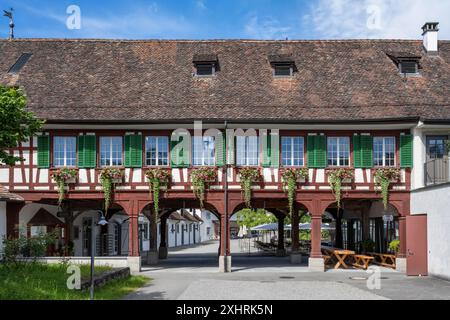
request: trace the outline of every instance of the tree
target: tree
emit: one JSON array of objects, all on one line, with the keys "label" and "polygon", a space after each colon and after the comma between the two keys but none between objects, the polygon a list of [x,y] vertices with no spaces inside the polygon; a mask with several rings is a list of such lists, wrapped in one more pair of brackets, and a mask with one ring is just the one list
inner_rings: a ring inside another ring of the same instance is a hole
[{"label": "tree", "polygon": [[244,226],[248,228],[252,228],[260,225],[272,223],[276,222],[277,220],[275,216],[271,214],[267,214],[265,210],[259,209],[255,211],[250,209],[244,209],[237,213],[237,222],[240,227]]},{"label": "tree", "polygon": [[23,161],[23,159],[14,155],[10,155],[8,149],[17,147],[19,143],[28,141],[34,134],[41,130],[44,123],[44,121],[37,119],[32,112],[26,111],[27,100],[22,90],[12,87],[0,86],[0,162],[12,166],[19,161]]}]

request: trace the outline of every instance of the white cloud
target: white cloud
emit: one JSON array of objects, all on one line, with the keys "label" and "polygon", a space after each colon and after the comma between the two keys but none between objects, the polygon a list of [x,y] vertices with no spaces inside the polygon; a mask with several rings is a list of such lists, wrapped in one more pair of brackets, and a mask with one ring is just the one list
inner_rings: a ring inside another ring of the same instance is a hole
[{"label": "white cloud", "polygon": [[245,35],[251,38],[260,39],[284,39],[292,35],[292,27],[288,26],[282,26],[278,20],[272,17],[266,17],[262,19],[255,15],[254,15],[249,18],[246,25],[244,29]]},{"label": "white cloud", "polygon": [[200,10],[204,10],[207,9],[206,4],[206,0],[195,0],[196,7]]},{"label": "white cloud", "polygon": [[320,38],[398,38],[413,39],[420,38],[422,25],[430,20],[440,22],[440,39],[450,39],[450,1],[444,0],[437,0],[433,1],[427,0],[320,0],[312,4],[308,13],[303,18],[304,26],[316,32]]}]

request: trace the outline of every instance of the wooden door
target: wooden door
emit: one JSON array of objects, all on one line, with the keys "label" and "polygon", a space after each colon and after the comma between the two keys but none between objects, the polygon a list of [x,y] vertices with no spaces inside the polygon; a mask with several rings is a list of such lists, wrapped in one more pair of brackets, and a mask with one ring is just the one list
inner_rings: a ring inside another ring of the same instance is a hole
[{"label": "wooden door", "polygon": [[412,215],[406,217],[406,232],[407,266],[407,276],[424,276],[428,275],[428,257],[427,234],[427,215]]}]

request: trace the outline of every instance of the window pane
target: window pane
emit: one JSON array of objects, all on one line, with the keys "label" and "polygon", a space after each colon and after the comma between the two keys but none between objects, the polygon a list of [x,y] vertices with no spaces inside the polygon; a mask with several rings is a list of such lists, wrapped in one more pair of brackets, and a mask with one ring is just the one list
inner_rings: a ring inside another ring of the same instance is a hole
[{"label": "window pane", "polygon": [[259,166],[259,146],[258,144],[259,140],[257,136],[236,136],[236,162],[238,166]]},{"label": "window pane", "polygon": [[122,137],[100,137],[100,166],[122,166],[122,149],[123,151],[122,142]]},{"label": "window pane", "polygon": [[193,157],[193,166],[215,166],[215,148],[214,137],[208,136],[200,137],[194,136],[192,140],[193,148],[192,146],[193,153],[192,151]]},{"label": "window pane", "polygon": [[327,139],[328,143],[328,166],[349,166],[350,150],[350,137],[330,137]]},{"label": "window pane", "polygon": [[304,161],[303,156],[304,158],[304,141],[303,137],[282,137],[281,148],[282,146],[282,166],[303,166]]},{"label": "window pane", "polygon": [[164,136],[150,136],[146,138],[145,143],[146,165],[149,166],[168,166],[168,137]]},{"label": "window pane", "polygon": [[275,76],[291,76],[291,66],[289,65],[275,65],[274,68],[274,72]]},{"label": "window pane", "polygon": [[55,167],[74,166],[76,165],[76,137],[54,137],[53,142],[53,164]]},{"label": "window pane", "polygon": [[197,75],[204,76],[213,75],[213,65],[211,64],[197,64],[196,67],[197,71]]}]

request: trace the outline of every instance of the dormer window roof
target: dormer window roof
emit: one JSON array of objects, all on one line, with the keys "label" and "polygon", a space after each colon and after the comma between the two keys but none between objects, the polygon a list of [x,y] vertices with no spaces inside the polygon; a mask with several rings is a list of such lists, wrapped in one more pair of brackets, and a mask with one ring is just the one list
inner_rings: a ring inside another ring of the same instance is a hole
[{"label": "dormer window roof", "polygon": [[203,77],[214,76],[215,74],[218,70],[218,60],[217,55],[213,54],[195,54],[193,60],[194,65],[195,69],[195,75],[201,77]]},{"label": "dormer window roof", "polygon": [[269,58],[270,63],[273,69],[273,76],[276,77],[290,77],[294,75],[294,72],[298,71],[296,67],[294,59],[289,55],[270,55]]},{"label": "dormer window roof", "polygon": [[400,74],[407,76],[414,76],[419,75],[419,69],[421,69],[420,61],[421,57],[416,54],[404,52],[398,52],[392,53],[392,52],[387,54],[391,58],[398,68]]}]

